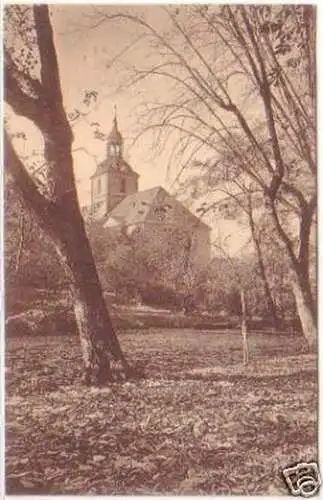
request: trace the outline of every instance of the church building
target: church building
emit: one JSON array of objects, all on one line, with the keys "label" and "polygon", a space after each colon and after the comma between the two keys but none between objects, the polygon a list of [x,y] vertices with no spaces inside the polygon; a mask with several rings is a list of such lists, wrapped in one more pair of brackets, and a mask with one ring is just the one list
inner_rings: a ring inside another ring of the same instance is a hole
[{"label": "church building", "polygon": [[210,227],[192,213],[179,201],[160,186],[141,191],[138,190],[138,184],[139,176],[124,159],[124,148],[123,138],[118,128],[117,118],[115,114],[111,131],[107,139],[106,150],[106,158],[97,167],[91,178],[91,205],[90,209],[91,217],[102,222],[103,228],[121,228],[129,234],[140,234],[142,239],[143,233],[151,248],[152,242],[162,252],[163,247],[170,244],[170,239],[174,240],[174,253],[181,259],[188,253],[191,264],[198,267],[205,266],[210,258]]},{"label": "church building", "polygon": [[106,215],[128,195],[138,192],[138,175],[123,158],[123,138],[118,128],[116,115],[115,115],[112,129],[107,140],[106,159],[100,163],[91,178],[91,213],[97,217]]}]

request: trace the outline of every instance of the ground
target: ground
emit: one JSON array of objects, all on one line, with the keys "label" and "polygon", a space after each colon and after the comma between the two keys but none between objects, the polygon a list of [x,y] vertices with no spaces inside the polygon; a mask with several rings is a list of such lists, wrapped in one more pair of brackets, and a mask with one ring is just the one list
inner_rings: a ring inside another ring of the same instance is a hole
[{"label": "ground", "polygon": [[305,353],[301,338],[286,334],[278,335],[255,333],[250,336],[250,364],[245,368],[241,362],[241,340],[238,332],[152,329],[120,333],[120,341],[129,359],[144,364],[146,377],[140,381],[115,383],[111,387],[86,389],[79,381],[82,366],[77,336],[52,336],[11,338],[7,343],[6,372],[6,465],[7,493],[108,494],[208,493],[213,494],[288,494],[281,475],[281,469],[301,460],[317,460],[317,431],[316,427],[317,385],[316,357]]}]

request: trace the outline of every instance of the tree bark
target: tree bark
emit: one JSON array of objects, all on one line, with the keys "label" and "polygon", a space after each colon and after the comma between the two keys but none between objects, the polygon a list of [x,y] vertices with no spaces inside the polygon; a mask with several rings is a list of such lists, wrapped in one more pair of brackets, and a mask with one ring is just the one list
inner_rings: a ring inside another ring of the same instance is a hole
[{"label": "tree bark", "polygon": [[308,284],[306,283],[295,273],[292,280],[292,288],[296,304],[298,315],[301,322],[303,333],[308,345],[310,350],[314,350],[317,344],[317,324],[315,316],[313,312],[313,304],[311,299],[311,295],[308,289]]},{"label": "tree bark", "polygon": [[294,251],[292,242],[283,228],[279,220],[277,212],[273,202],[270,203],[271,212],[270,212],[278,234],[285,247],[289,259],[290,265],[291,283],[296,305],[304,336],[310,349],[314,348],[317,341],[317,314],[310,283],[309,270],[309,248],[310,230],[313,214],[316,207],[316,194],[309,203],[303,202],[302,213],[299,236],[299,252],[297,257]]},{"label": "tree bark", "polygon": [[261,277],[266,297],[267,305],[272,318],[273,325],[276,330],[279,328],[279,320],[276,306],[273,299],[268,280],[262,253],[261,245],[256,233],[256,230],[252,212],[252,208],[251,199],[249,194],[248,202],[249,200],[248,212],[249,224],[251,231],[252,237],[256,251],[260,272]]},{"label": "tree bark", "polygon": [[20,206],[19,229],[20,231],[18,247],[15,264],[15,274],[18,274],[20,266],[21,260],[21,258],[23,254],[24,243],[25,239],[25,221],[23,209],[21,205]]},{"label": "tree bark", "polygon": [[107,309],[89,241],[87,237],[83,221],[77,213],[74,218],[70,217],[68,226],[61,225],[57,227],[58,235],[55,247],[59,255],[70,282],[70,291],[74,306],[75,317],[78,327],[85,370],[85,381],[89,384],[100,384],[112,379],[112,374],[110,368],[110,361],[112,357],[122,364],[126,377],[134,375],[124,356],[112,325],[111,319]]},{"label": "tree bark", "polygon": [[243,346],[243,364],[246,365],[248,364],[249,360],[248,340],[247,339],[247,320],[246,307],[244,290],[243,289],[240,291],[241,307],[241,330]]},{"label": "tree bark", "polygon": [[259,241],[255,242],[260,272],[265,292],[267,305],[272,319],[272,323],[273,327],[277,330],[279,329],[279,320],[276,306],[273,299],[269,284],[261,250]]}]

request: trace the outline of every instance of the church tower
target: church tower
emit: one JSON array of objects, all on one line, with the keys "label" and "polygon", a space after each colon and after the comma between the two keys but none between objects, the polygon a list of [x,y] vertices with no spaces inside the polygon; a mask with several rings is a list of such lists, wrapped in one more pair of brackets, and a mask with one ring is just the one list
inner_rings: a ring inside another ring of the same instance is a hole
[{"label": "church tower", "polygon": [[106,159],[98,165],[96,170],[91,179],[91,212],[93,216],[99,218],[103,217],[107,214],[119,203],[127,196],[138,191],[138,175],[123,158],[123,138],[118,128],[116,109],[115,110],[112,129],[107,139]]}]

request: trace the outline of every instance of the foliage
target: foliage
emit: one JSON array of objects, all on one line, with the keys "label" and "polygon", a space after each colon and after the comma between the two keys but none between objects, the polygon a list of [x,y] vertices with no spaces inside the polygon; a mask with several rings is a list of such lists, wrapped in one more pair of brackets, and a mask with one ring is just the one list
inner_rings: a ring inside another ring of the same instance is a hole
[{"label": "foliage", "polygon": [[138,230],[131,233],[124,228],[107,228],[102,230],[102,222],[91,221],[87,224],[87,229],[104,288],[115,293],[118,301],[124,302],[133,299],[152,305],[156,305],[174,308],[181,308],[186,300],[187,307],[193,308],[193,302],[197,304],[202,302],[203,297],[198,298],[203,272],[191,262],[190,249],[185,245],[188,238],[186,232],[176,227],[161,227],[160,231],[168,235],[162,239],[158,233],[153,238],[150,233],[146,235],[144,230]]},{"label": "foliage", "polygon": [[[203,286],[204,290],[205,304],[208,310],[218,313],[223,312],[230,316],[235,315],[240,316],[241,312],[241,302],[240,295],[241,289],[245,289],[248,314],[251,316],[267,317],[270,313],[264,292],[262,280],[260,275],[258,263],[252,254],[250,255],[230,258],[230,260],[225,256],[218,256],[213,259],[205,272],[205,280]],[[286,300],[284,303],[287,306]]]},{"label": "foliage", "polygon": [[[90,238],[102,281],[106,290],[114,292],[119,302],[128,302],[132,299],[151,305],[165,307],[179,310],[183,308],[187,313],[199,308],[203,308],[217,313],[224,309],[227,314],[238,314],[240,305],[236,297],[240,290],[236,272],[225,258],[215,259],[205,267],[195,269],[190,264],[185,267],[185,249],[182,244],[185,239],[180,230],[173,230],[170,234],[167,245],[163,247],[155,245],[150,241],[135,233],[130,235],[123,231],[113,229],[102,231],[101,225],[92,222],[88,228]],[[257,268],[251,256],[244,263],[242,259],[236,259],[235,264],[245,276],[244,280],[246,287],[250,288],[250,298],[254,296],[253,302],[264,305],[262,288],[255,274]],[[250,304],[250,310],[261,315],[265,309],[258,307]]]},{"label": "foliage", "polygon": [[[233,258],[233,265],[223,256],[214,258],[205,269],[200,270],[188,284],[178,268],[171,265],[172,249],[180,247],[180,239],[174,237],[161,255],[153,251],[148,243],[144,245],[132,235],[127,235],[123,231],[107,230],[102,231],[102,225],[92,221],[87,228],[104,292],[111,297],[108,301],[128,304],[133,301],[169,309],[181,310],[184,306],[190,312],[203,309],[215,314],[223,312],[228,316],[240,314],[239,281],[233,267],[238,270],[247,291],[248,314],[265,317],[269,312],[267,307],[257,263],[252,255]],[[66,278],[52,245],[29,212],[21,202],[13,185],[8,182],[6,190],[6,245],[7,313],[19,313],[32,307],[45,295],[60,297],[68,285]],[[281,317],[295,313],[286,271],[283,252],[270,240],[267,244],[267,235],[262,231],[262,241],[266,266],[273,295]],[[22,246],[19,258],[19,270],[15,269],[21,234],[19,218],[22,212],[25,226]]]},{"label": "foliage", "polygon": [[5,247],[6,303],[7,311],[11,310],[19,293],[19,288],[25,289],[25,293],[33,288],[37,294],[37,290],[47,290],[56,291],[67,286],[65,275],[53,246],[44,232],[39,226],[35,217],[26,206],[15,186],[12,178],[7,177],[5,189],[5,211],[6,215],[5,224]]}]

